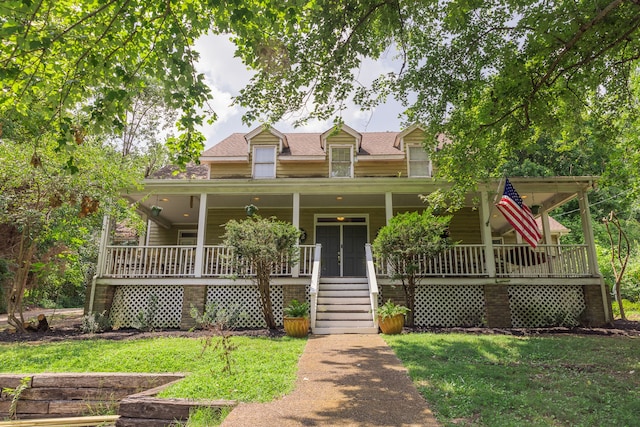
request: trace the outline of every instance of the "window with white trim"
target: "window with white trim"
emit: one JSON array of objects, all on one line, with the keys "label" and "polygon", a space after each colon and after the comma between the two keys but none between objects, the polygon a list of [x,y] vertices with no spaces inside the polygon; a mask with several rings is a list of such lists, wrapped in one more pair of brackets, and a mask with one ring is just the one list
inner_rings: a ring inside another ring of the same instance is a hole
[{"label": "window with white trim", "polygon": [[253,178],[258,179],[275,178],[276,174],[276,146],[261,146],[259,147],[254,147],[253,156]]},{"label": "window with white trim", "polygon": [[431,163],[428,154],[422,146],[407,146],[408,164],[408,173],[409,177],[431,177]]},{"label": "window with white trim", "polygon": [[177,244],[180,245],[194,246],[197,242],[197,230],[178,230],[178,237]]},{"label": "window with white trim", "polygon": [[353,146],[334,146],[330,148],[330,177],[343,178],[348,178],[353,177]]}]

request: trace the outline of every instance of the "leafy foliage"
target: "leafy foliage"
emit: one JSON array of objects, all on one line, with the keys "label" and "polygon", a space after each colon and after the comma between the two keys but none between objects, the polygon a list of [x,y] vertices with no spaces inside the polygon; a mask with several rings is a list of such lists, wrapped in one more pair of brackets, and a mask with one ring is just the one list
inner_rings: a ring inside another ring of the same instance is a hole
[{"label": "leafy foliage", "polygon": [[285,316],[294,318],[307,317],[309,316],[309,303],[305,302],[300,302],[294,298],[288,305],[284,307],[283,311]]},{"label": "leafy foliage", "polygon": [[446,236],[448,226],[451,216],[437,216],[430,207],[421,212],[408,212],[397,214],[389,220],[388,224],[381,228],[372,246],[374,252],[379,262],[388,266],[392,279],[401,280],[409,313],[407,317],[407,326],[413,326],[413,316],[415,304],[415,291],[421,259],[429,258],[447,249],[451,244]]},{"label": "leafy foliage", "polygon": [[96,312],[83,316],[82,321],[80,328],[83,333],[99,333],[107,331],[112,328],[112,323],[108,315],[106,315],[106,311],[101,312]]},{"label": "leafy foliage", "polygon": [[[588,121],[601,123],[603,132],[592,136],[604,144],[621,137],[630,156],[637,157],[637,142],[631,138],[638,132],[623,130],[622,121],[633,121],[632,129],[637,129],[637,53],[640,48],[636,3],[617,0],[606,0],[579,3],[487,0],[397,1],[350,0],[337,3],[330,1],[302,2],[295,14],[260,23],[262,32],[251,41],[244,33],[235,38],[239,55],[257,71],[250,85],[241,92],[238,102],[248,107],[247,122],[260,118],[274,122],[290,111],[306,111],[300,123],[310,118],[339,118],[347,100],[351,98],[364,109],[372,108],[390,96],[402,102],[406,108],[403,114],[407,124],[424,123],[428,131],[427,146],[434,148],[439,134],[446,134],[451,142],[434,153],[439,173],[461,185],[468,186],[480,179],[500,175],[501,168],[517,151],[526,150],[544,134],[561,136],[563,147],[577,158],[584,140],[580,138],[583,124]],[[393,55],[398,64],[392,70],[387,69],[371,82],[363,81],[358,75],[368,60],[376,60]],[[544,174],[547,170],[527,170],[526,174]]]},{"label": "leafy foliage", "polygon": [[[205,337],[201,357],[208,348],[218,353],[221,359],[224,363],[223,372],[231,372],[232,355],[233,351],[237,349],[237,345],[232,342],[232,336],[230,332],[236,328],[239,321],[246,316],[245,312],[241,311],[240,306],[236,304],[226,308],[222,307],[215,303],[209,303],[205,308],[204,313],[200,314],[195,306],[191,305],[190,314],[196,323],[196,327],[210,331],[212,335]],[[216,343],[212,341],[217,338]]]},{"label": "leafy foliage", "polygon": [[381,319],[392,318],[398,315],[406,315],[410,310],[406,307],[394,303],[390,300],[387,300],[383,305],[379,306],[375,314],[381,318]]},{"label": "leafy foliage", "polygon": [[[118,216],[126,210],[117,202],[119,190],[133,183],[136,175],[135,162],[121,157],[117,152],[97,138],[88,138],[73,150],[74,164],[80,167],[73,171],[69,166],[69,153],[56,150],[58,144],[39,131],[48,125],[43,121],[42,110],[34,104],[28,123],[18,120],[13,116],[3,118],[11,125],[4,128],[3,138],[0,144],[0,156],[3,160],[3,167],[0,173],[0,257],[6,259],[11,278],[4,295],[11,324],[20,330],[23,322],[21,314],[24,298],[54,306],[61,304],[77,305],[81,303],[86,281],[90,278],[97,253],[96,235],[102,222],[100,213],[109,212]],[[99,169],[92,166],[99,163]]]},{"label": "leafy foliage", "polygon": [[[7,0],[0,7],[0,66],[3,70],[0,84],[5,95],[0,103],[0,117],[11,111],[25,121],[33,104],[45,106],[45,119],[51,126],[47,133],[56,135],[59,149],[65,150],[76,145],[80,135],[103,129],[124,129],[126,120],[125,116],[133,101],[133,96],[144,91],[149,78],[156,79],[162,88],[162,99],[172,108],[180,111],[181,145],[175,145],[177,158],[202,142],[195,129],[204,120],[200,109],[211,96],[203,76],[194,70],[198,55],[191,48],[194,39],[209,30],[217,15],[211,4],[194,1],[159,1],[151,2],[139,0],[82,1],[56,0],[31,1]],[[79,107],[87,111],[86,120],[74,121],[71,112]]]},{"label": "leafy foliage", "polygon": [[255,215],[240,221],[232,220],[225,224],[224,245],[231,247],[236,271],[255,277],[258,287],[263,315],[268,328],[272,329],[276,327],[272,306],[270,290],[270,279],[272,272],[276,270],[284,263],[293,265],[297,262],[299,254],[297,244],[299,240],[300,232],[296,227],[289,223],[272,218],[265,218]]},{"label": "leafy foliage", "polygon": [[24,377],[20,379],[20,384],[15,388],[3,388],[2,392],[12,397],[11,402],[8,409],[9,419],[13,420],[17,419],[17,406],[20,398],[23,392],[31,386],[31,377]]}]

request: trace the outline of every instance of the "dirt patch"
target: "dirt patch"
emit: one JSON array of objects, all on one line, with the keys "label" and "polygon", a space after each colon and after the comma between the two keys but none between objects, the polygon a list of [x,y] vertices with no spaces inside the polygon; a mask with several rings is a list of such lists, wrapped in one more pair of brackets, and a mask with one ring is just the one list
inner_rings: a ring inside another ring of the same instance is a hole
[{"label": "dirt patch", "polygon": [[640,321],[635,321],[616,319],[611,326],[598,328],[572,327],[520,328],[487,328],[479,327],[439,328],[435,327],[427,328],[404,328],[405,332],[457,333],[488,334],[496,334],[520,336],[551,335],[564,335],[568,334],[579,335],[623,336],[640,337]]},{"label": "dirt patch", "polygon": [[[29,342],[54,342],[70,340],[96,339],[117,340],[125,340],[164,337],[184,337],[197,338],[211,336],[210,332],[201,330],[187,331],[173,329],[157,330],[151,332],[134,329],[122,329],[95,334],[86,334],[81,331],[83,313],[82,309],[71,309],[55,310],[33,309],[23,313],[26,321],[34,319],[41,313],[46,315],[51,329],[43,333],[32,332],[22,333],[10,333],[5,314],[0,316],[0,343]],[[286,335],[283,329],[270,330],[266,329],[240,329],[233,331],[234,336],[279,337]]]},{"label": "dirt patch", "polygon": [[[34,317],[41,312],[48,316],[51,329],[43,333],[30,332],[22,334],[14,333],[9,333],[6,323],[6,315],[0,319],[0,342],[12,343],[17,342],[54,342],[70,340],[96,339],[119,340],[126,340],[165,337],[179,337],[198,338],[210,336],[209,332],[200,330],[192,331],[174,330],[159,330],[150,332],[133,329],[123,329],[96,334],[82,334],[80,327],[83,315],[82,310],[68,311],[61,310],[47,314],[46,310],[33,310],[25,314],[25,320]],[[575,335],[592,335],[640,337],[640,321],[631,321],[615,320],[612,326],[600,328],[564,328],[560,327],[523,329],[517,328],[482,328],[478,327],[462,328],[404,328],[404,333],[428,332],[439,333],[499,334],[521,336],[574,334]],[[234,331],[232,335],[243,336],[266,337],[281,337],[285,335],[283,329],[270,330],[266,329],[239,329]]]}]

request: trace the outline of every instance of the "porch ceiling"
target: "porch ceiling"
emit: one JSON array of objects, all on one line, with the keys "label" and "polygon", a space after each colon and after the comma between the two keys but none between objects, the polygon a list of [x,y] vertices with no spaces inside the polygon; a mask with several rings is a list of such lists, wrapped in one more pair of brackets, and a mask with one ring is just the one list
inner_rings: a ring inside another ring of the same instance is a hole
[{"label": "porch ceiling", "polygon": [[[146,192],[125,195],[131,202],[139,204],[141,210],[149,214],[152,205],[163,207],[160,215],[151,219],[168,226],[174,224],[192,224],[198,222],[201,193],[208,193],[207,208],[236,209],[252,204],[262,208],[293,208],[293,192],[300,192],[300,208],[364,208],[385,206],[385,192],[393,193],[393,208],[418,208],[423,206],[418,194],[428,194],[444,184],[428,179],[383,179],[369,178],[349,180],[339,183],[330,179],[316,179],[264,180],[248,182],[244,180],[174,180],[151,180],[146,183]],[[576,197],[578,191],[592,187],[595,177],[562,177],[557,178],[512,178],[512,183],[527,205],[541,205],[545,210],[550,211]],[[492,209],[490,222],[494,230],[508,231],[508,225],[497,209]],[[491,206],[500,199],[498,182],[479,186],[488,193]],[[477,207],[479,203],[479,193],[469,193],[465,202],[466,206]]]}]

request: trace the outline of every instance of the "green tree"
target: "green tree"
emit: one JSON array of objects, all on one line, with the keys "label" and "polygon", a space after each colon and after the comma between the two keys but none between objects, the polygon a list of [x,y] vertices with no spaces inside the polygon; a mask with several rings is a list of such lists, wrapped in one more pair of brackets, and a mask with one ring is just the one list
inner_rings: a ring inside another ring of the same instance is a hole
[{"label": "green tree", "polygon": [[272,329],[276,328],[276,323],[274,318],[271,297],[270,283],[271,275],[286,263],[293,265],[297,262],[299,254],[297,245],[300,235],[299,230],[292,224],[272,218],[265,218],[255,215],[240,221],[231,220],[225,224],[224,244],[233,249],[233,258],[236,270],[248,274],[254,274],[259,293],[262,312],[268,328]]},{"label": "green tree", "polygon": [[446,236],[448,225],[452,216],[437,216],[428,208],[421,212],[409,212],[398,214],[391,218],[387,224],[381,228],[372,246],[374,252],[379,262],[387,266],[391,277],[401,281],[405,297],[405,303],[410,311],[407,315],[407,326],[414,326],[415,291],[419,278],[419,271],[423,260],[430,258],[449,248],[451,244]]},{"label": "green tree", "polygon": [[[115,213],[120,189],[135,183],[134,168],[115,151],[95,138],[85,138],[72,150],[78,170],[70,171],[68,152],[57,151],[57,142],[46,138],[40,130],[48,124],[35,106],[30,113],[31,121],[5,119],[3,138],[0,142],[0,157],[3,162],[0,174],[0,258],[6,260],[10,276],[6,283],[4,295],[10,324],[22,332],[24,320],[22,313],[25,296],[46,292],[48,297],[67,285],[82,286],[89,268],[78,263],[93,255],[86,253],[87,242],[95,238],[95,231],[100,228],[101,214],[108,209]],[[46,291],[48,286],[53,286],[54,290]]]},{"label": "green tree", "polygon": [[[629,109],[637,112],[637,103],[631,95],[632,79],[637,70],[640,44],[637,3],[623,0],[598,0],[591,2],[553,2],[477,0],[422,1],[325,0],[303,3],[292,21],[275,21],[250,35],[240,34],[236,39],[240,56],[258,71],[249,86],[242,91],[238,101],[249,108],[247,119],[263,118],[274,123],[288,111],[309,109],[302,121],[310,117],[326,118],[339,116],[350,96],[363,108],[370,108],[390,95],[405,104],[404,116],[408,123],[421,122],[427,126],[430,146],[436,145],[436,135],[443,133],[453,141],[436,154],[440,173],[462,184],[495,175],[503,163],[510,160],[512,152],[536,142],[541,133],[570,136],[586,111],[596,119],[608,122]],[[358,80],[364,59],[396,54],[398,61],[396,70],[381,75],[370,84]]]},{"label": "green tree", "polygon": [[[35,1],[7,0],[0,4],[0,85],[3,95],[0,99],[0,118],[13,109],[24,120],[28,120],[31,105],[41,105],[50,128],[46,131],[55,134],[60,148],[74,144],[78,133],[94,134],[100,130],[123,129],[134,96],[145,91],[149,77],[159,82],[165,103],[181,113],[177,126],[181,134],[170,142],[179,161],[195,157],[201,150],[203,138],[195,129],[203,120],[202,109],[211,95],[203,76],[194,70],[198,55],[191,49],[194,39],[210,30],[218,11],[206,2],[193,1],[93,0],[39,0]],[[83,122],[74,122],[74,113],[79,107],[89,112]]]}]

